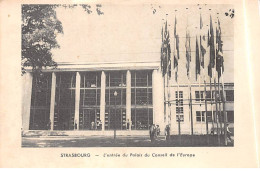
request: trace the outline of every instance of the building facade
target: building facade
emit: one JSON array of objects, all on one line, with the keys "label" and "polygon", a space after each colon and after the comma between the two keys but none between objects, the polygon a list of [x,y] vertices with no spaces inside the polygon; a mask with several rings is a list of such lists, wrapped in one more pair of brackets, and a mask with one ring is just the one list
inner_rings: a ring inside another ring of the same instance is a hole
[{"label": "building facade", "polygon": [[[22,126],[24,131],[37,130],[60,131],[88,131],[101,132],[105,133],[114,130],[131,133],[132,132],[137,134],[143,132],[148,133],[149,126],[152,124],[159,125],[162,131],[168,123],[171,125],[171,133],[178,134],[179,130],[183,134],[191,134],[191,130],[193,129],[194,134],[206,134],[205,103],[203,96],[204,87],[197,84],[191,84],[192,104],[191,106],[189,102],[190,89],[187,84],[174,85],[164,88],[164,81],[160,69],[160,62],[124,62],[120,63],[95,63],[89,64],[79,63],[75,64],[71,63],[60,63],[57,69],[44,69],[42,75],[38,77],[34,76],[29,70],[23,77],[23,91]],[[217,126],[221,127],[221,117],[216,119],[216,104],[210,102],[214,94],[210,93],[209,85],[207,85],[207,97],[206,95],[208,125],[209,129]],[[228,83],[224,85],[227,99],[226,107],[228,122],[234,122],[234,83]],[[170,92],[168,103],[164,103],[165,97],[165,88]],[[178,105],[175,101],[179,101]],[[192,106],[192,113],[190,112]]]}]

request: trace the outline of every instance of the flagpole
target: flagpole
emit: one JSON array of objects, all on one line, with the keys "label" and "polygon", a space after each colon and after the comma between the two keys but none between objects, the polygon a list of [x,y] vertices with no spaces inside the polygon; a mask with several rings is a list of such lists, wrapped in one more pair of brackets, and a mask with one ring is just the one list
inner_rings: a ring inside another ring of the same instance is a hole
[{"label": "flagpole", "polygon": [[[225,146],[227,146],[227,115],[225,105],[226,97],[224,87],[224,81],[223,74],[222,75],[221,77],[222,81],[222,86],[223,100],[222,98],[223,102],[223,106],[224,118],[224,134]],[[223,73],[223,71],[221,66],[221,73]]]},{"label": "flagpole", "polygon": [[212,94],[213,94],[212,91],[212,79],[210,76],[210,96],[211,104],[210,102],[211,106],[212,123],[213,133],[214,136],[215,125],[214,124],[214,119],[216,122],[215,116],[213,111],[213,107]]},{"label": "flagpole", "polygon": [[[200,65],[203,69],[202,70],[203,74],[204,86],[204,91],[205,113],[206,128],[207,142],[209,145],[209,141],[208,126],[208,122],[207,107],[206,92],[206,80],[205,71],[204,66],[205,68],[205,62],[204,64],[205,58],[204,58],[206,51],[206,50],[203,46],[201,37],[204,36],[204,41],[205,39],[205,35],[203,35],[202,31],[203,25],[201,13],[200,14],[200,43],[201,57],[201,61]],[[199,8],[200,10],[203,8]]]},{"label": "flagpole", "polygon": [[[179,52],[177,47],[177,43],[180,43],[178,42],[177,41],[177,33],[176,29],[177,25],[176,27],[177,22],[176,18],[176,14],[175,14],[175,18],[174,33],[174,56],[175,54],[174,58],[174,62],[175,74],[175,80],[177,84],[177,101],[176,99],[177,107],[177,113],[178,119],[177,117],[178,127],[178,132],[180,140],[179,143],[181,143],[181,135],[180,137],[181,133],[180,121],[179,104],[179,91],[178,74],[178,68]],[[177,10],[175,10],[175,13],[176,13]],[[179,48],[179,45],[178,46]]]},{"label": "flagpole", "polygon": [[[221,72],[219,73],[218,74],[218,80],[221,75],[222,85],[222,95],[223,109],[224,125],[224,142],[226,147],[227,145],[227,116],[225,103],[226,99],[226,96],[224,88],[224,79],[223,72],[224,62],[222,50],[221,32],[221,29],[219,20],[218,19],[218,24],[219,28],[218,33],[218,41],[219,45],[218,58],[218,72]],[[220,91],[219,89],[219,93],[220,95]],[[219,54],[220,52],[221,54],[221,55]]]},{"label": "flagpole", "polygon": [[[217,105],[219,106],[219,116],[220,130],[220,131],[221,136],[223,132],[222,129],[222,122],[221,124],[222,120],[221,105],[218,101],[218,97],[216,100],[217,101],[216,104]],[[216,71],[217,69],[218,52],[220,50],[217,48],[218,42],[219,44],[218,39],[219,33],[217,27],[216,29]],[[217,84],[218,82],[218,87],[217,87],[218,89],[218,93],[220,97],[220,95],[219,78],[218,76],[218,80]],[[216,75],[215,78],[216,80]]]},{"label": "flagpole", "polygon": [[[177,80],[177,107],[178,121],[178,129],[179,137],[181,134],[180,119],[179,104],[179,89],[178,78]],[[178,72],[177,73],[177,79],[178,77]],[[178,66],[177,65],[177,69],[178,71]]]},{"label": "flagpole", "polygon": [[[203,73],[204,85],[204,95],[205,109],[205,114],[206,128],[207,141],[209,145],[208,127],[208,121],[207,110],[207,106],[206,91],[206,79],[204,65],[204,60],[206,59],[203,59],[203,68],[202,66],[203,70],[202,68]],[[201,36],[200,39],[201,40]],[[201,41],[199,42],[201,43]]]},{"label": "flagpole", "polygon": [[[191,86],[191,81],[189,77],[190,87],[190,105],[191,119],[191,134],[193,135],[194,134],[193,123],[193,116],[192,105],[192,101]],[[189,73],[190,71],[189,76],[190,78],[191,76],[191,71],[189,68]],[[191,58],[191,49],[188,50],[190,50],[189,54],[190,52],[190,60]],[[190,49],[190,46],[189,47]]]},{"label": "flagpole", "polygon": [[[217,97],[217,93],[216,78],[216,69],[215,67],[213,71],[214,75],[214,92],[215,100],[216,114],[217,128],[218,145],[220,145],[220,141],[219,128],[219,113],[218,106]],[[214,64],[216,67],[216,60],[214,60]],[[215,41],[212,42],[215,44]],[[215,54],[215,50],[214,48],[214,52]]]},{"label": "flagpole", "polygon": [[220,116],[219,115],[220,119],[220,126],[221,132],[220,130],[221,135],[223,135],[222,122],[222,117],[221,104],[219,100],[220,96],[220,87],[219,76],[218,79],[218,92],[219,96],[217,100],[219,102],[217,102],[219,106],[219,110]]},{"label": "flagpole", "polygon": [[[169,53],[168,44],[167,46],[167,55],[166,53],[167,57],[167,71],[166,69],[167,77],[167,105],[168,109],[167,107],[168,110],[166,114],[166,122],[168,126],[169,122],[169,118],[170,112],[169,114],[170,110],[169,112],[170,108],[170,105],[169,100],[170,102],[170,97],[169,82],[169,77],[170,77],[169,73],[170,69],[169,66],[170,68],[169,63],[170,65],[169,59],[170,61],[169,57],[170,59],[169,55],[170,51]],[[168,14],[166,14],[166,25],[167,23],[167,18]],[[169,38],[169,32],[167,33],[168,35]],[[170,41],[169,43],[170,39],[168,42],[170,45]],[[168,25],[167,26],[168,28]]]},{"label": "flagpole", "polygon": [[[190,81],[191,75],[191,71],[189,68],[189,73],[190,71],[189,75],[190,79],[189,77],[190,83],[190,105],[191,119],[191,130],[192,136],[194,134],[193,121],[193,114],[192,107],[193,107],[192,103],[192,99],[191,86],[191,79]],[[191,60],[191,55],[190,40],[190,33],[189,35],[189,55],[190,59],[188,60],[190,60],[189,63]],[[189,66],[190,68],[190,63]]]},{"label": "flagpole", "polygon": [[209,144],[209,140],[208,127],[208,123],[207,110],[207,106],[206,91],[206,85],[205,72],[203,67],[204,82],[204,95],[205,105],[205,109],[206,123],[206,131],[208,146]]},{"label": "flagpole", "polygon": [[[200,81],[200,74],[199,76],[199,105],[200,103],[199,107],[201,119],[200,125],[201,127],[201,135],[202,133],[202,124],[203,120],[202,117],[201,104],[201,93],[200,86],[201,88]],[[200,53],[200,55],[201,55],[201,54]]]}]

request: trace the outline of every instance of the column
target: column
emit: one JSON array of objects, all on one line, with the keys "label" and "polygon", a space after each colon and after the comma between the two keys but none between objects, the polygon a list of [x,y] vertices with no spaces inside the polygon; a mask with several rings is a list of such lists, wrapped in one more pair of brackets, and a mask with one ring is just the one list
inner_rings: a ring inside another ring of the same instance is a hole
[{"label": "column", "polygon": [[152,84],[153,102],[153,123],[157,125],[159,125],[161,130],[164,130],[164,97],[163,78],[160,71],[158,70],[153,70],[152,79]]},{"label": "column", "polygon": [[129,120],[129,130],[131,130],[131,123],[130,125],[131,121],[131,74],[130,70],[127,71],[126,80],[126,124]]},{"label": "column", "polygon": [[101,76],[101,85],[100,100],[100,117],[102,124],[102,131],[106,130],[105,129],[105,96],[106,80],[106,76],[104,71],[102,71]]},{"label": "column", "polygon": [[22,104],[22,126],[23,130],[29,130],[30,116],[31,99],[32,87],[32,82],[33,78],[32,73],[28,73],[28,72],[24,74],[22,80],[23,78],[23,87],[22,91],[23,95],[22,94],[23,99]]},{"label": "column", "polygon": [[75,113],[74,122],[74,126],[76,123],[77,127],[78,128],[74,127],[75,130],[79,130],[79,113],[80,97],[80,80],[81,78],[79,72],[76,72],[76,83],[75,98]]},{"label": "column", "polygon": [[51,88],[51,92],[50,107],[50,114],[51,130],[55,129],[54,128],[54,119],[55,105],[55,101],[56,85],[56,73],[54,72],[52,72],[52,80],[51,84],[52,82]]}]

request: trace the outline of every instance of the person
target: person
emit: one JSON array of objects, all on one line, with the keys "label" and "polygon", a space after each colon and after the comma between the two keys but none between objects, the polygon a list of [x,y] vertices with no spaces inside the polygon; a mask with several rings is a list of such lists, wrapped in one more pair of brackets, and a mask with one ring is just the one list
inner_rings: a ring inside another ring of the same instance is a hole
[{"label": "person", "polygon": [[100,119],[100,128],[98,129],[102,130],[102,121]]},{"label": "person", "polygon": [[129,130],[130,128],[130,123],[128,118],[127,121],[127,128],[125,129]]},{"label": "person", "polygon": [[227,122],[227,128],[226,126],[227,130],[227,137],[232,143],[231,135],[231,131],[229,129],[229,124]]},{"label": "person", "polygon": [[97,120],[96,123],[97,129],[99,129],[100,125],[100,120]]},{"label": "person", "polygon": [[165,131],[166,137],[166,141],[169,141],[170,139],[170,126],[168,125],[166,125]]},{"label": "person", "polygon": [[75,130],[77,130],[77,120],[75,120],[74,127],[75,125]]},{"label": "person", "polygon": [[49,121],[47,125],[48,130],[51,130],[51,120],[49,118]]},{"label": "person", "polygon": [[91,130],[94,130],[95,124],[95,122],[93,120],[91,123]]},{"label": "person", "polygon": [[157,136],[160,135],[160,128],[158,124],[156,127],[156,134]]},{"label": "person", "polygon": [[155,132],[156,132],[154,124],[153,123],[150,127],[149,131],[151,142],[153,143],[155,139]]}]

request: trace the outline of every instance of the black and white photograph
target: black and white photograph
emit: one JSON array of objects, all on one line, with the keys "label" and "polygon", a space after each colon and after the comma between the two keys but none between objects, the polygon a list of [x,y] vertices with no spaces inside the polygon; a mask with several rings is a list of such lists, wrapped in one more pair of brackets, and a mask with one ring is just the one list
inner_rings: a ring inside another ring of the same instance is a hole
[{"label": "black and white photograph", "polygon": [[235,8],[231,5],[219,4],[168,5],[164,4],[133,4],[129,5],[108,3],[92,4],[21,4],[21,57],[22,97],[22,111],[21,146],[25,148],[66,147],[223,147],[233,147],[235,142],[234,129],[234,33]]}]

